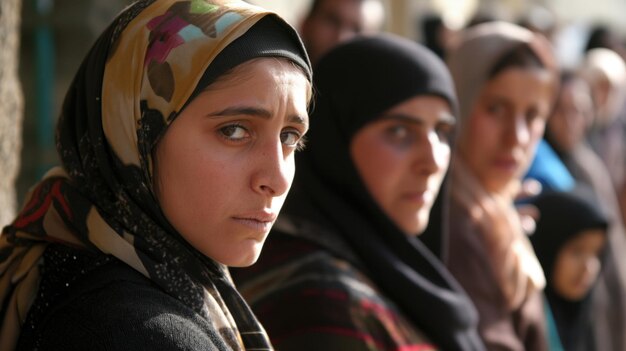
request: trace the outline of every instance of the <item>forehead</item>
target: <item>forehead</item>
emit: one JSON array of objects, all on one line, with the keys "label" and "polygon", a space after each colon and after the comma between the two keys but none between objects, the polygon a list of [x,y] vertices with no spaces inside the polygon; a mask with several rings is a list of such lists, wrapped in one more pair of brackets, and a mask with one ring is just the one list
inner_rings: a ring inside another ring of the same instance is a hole
[{"label": "forehead", "polygon": [[556,80],[553,74],[548,70],[539,68],[510,68],[503,71],[485,83],[482,94],[488,97],[496,96],[514,98],[520,99],[524,101],[540,99],[550,99],[554,93],[555,83]]}]

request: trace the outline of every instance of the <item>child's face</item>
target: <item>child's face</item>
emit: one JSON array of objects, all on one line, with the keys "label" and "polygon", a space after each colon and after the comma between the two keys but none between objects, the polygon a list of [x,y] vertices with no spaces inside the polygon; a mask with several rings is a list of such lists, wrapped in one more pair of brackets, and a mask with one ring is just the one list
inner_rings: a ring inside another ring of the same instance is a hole
[{"label": "child's face", "polygon": [[552,285],[557,294],[568,300],[573,301],[580,300],[585,297],[595,282],[601,267],[601,262],[599,256],[605,244],[606,238],[606,234],[604,230],[600,229],[585,230],[579,234],[565,244],[558,253],[554,266]]}]

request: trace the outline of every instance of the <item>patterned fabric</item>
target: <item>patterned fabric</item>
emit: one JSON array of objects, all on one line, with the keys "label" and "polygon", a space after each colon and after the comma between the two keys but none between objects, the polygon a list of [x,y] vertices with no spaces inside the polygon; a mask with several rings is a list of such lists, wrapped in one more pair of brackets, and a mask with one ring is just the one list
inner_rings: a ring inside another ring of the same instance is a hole
[{"label": "patterned fabric", "polygon": [[[269,238],[259,261],[248,269],[232,269],[233,277],[238,287],[268,331],[276,348],[284,351],[325,350],[377,351],[390,350],[415,351],[429,351],[437,349],[427,338],[380,290],[363,272],[359,265],[354,264],[355,255],[349,247],[341,243],[336,235],[312,225],[307,227],[312,229],[308,236],[324,238],[328,244],[334,240],[331,251],[318,244],[284,233],[280,229],[288,229],[287,219],[281,216]],[[339,255],[332,252],[341,251]]]},{"label": "patterned fabric", "polygon": [[[65,100],[57,131],[57,147],[63,166],[50,171],[29,195],[19,217],[0,235],[0,295],[2,324],[0,338],[0,350],[12,350],[36,293],[40,274],[41,255],[50,242],[114,256],[149,278],[167,293],[178,299],[212,324],[232,350],[267,350],[272,348],[263,329],[233,286],[226,267],[200,254],[182,239],[161,213],[153,189],[153,166],[152,151],[160,136],[193,96],[198,81],[219,53],[270,12],[239,1],[215,0],[154,0],[137,2],[126,9],[100,37],[81,66]],[[289,27],[297,44],[301,45],[294,30]]]},{"label": "patterned fabric", "polygon": [[[451,110],[457,109],[452,81],[444,63],[431,52],[410,40],[389,34],[382,34],[358,38],[339,46],[324,56],[316,66],[314,85],[318,91],[310,119],[307,146],[297,157],[295,179],[280,216],[321,226],[339,236],[362,265],[362,272],[392,301],[415,328],[421,330],[437,346],[447,350],[482,351],[484,347],[477,332],[478,316],[468,297],[440,261],[414,236],[404,232],[383,210],[368,190],[352,159],[350,148],[352,138],[365,125],[378,119],[399,103],[418,96],[428,95],[441,96],[448,102]],[[327,239],[319,232],[302,239],[318,243]],[[324,247],[345,259],[345,250],[339,251],[331,244]],[[305,231],[296,231],[293,235],[303,236]]]}]

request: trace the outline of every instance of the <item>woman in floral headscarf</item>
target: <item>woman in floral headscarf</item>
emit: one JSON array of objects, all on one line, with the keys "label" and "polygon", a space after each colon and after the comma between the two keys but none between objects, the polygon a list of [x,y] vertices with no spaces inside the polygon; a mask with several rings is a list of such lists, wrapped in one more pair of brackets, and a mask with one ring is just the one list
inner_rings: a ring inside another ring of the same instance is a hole
[{"label": "woman in floral headscarf", "polygon": [[239,1],[181,0],[138,1],[125,10],[100,37],[82,64],[67,94],[57,130],[57,148],[63,165],[50,171],[29,195],[25,207],[0,238],[0,279],[1,323],[0,346],[2,350],[98,349],[271,350],[267,335],[233,285],[226,266],[245,266],[254,262],[286,196],[294,174],[294,153],[308,127],[307,105],[311,94],[309,60],[295,31],[276,15]]},{"label": "woman in floral headscarf", "polygon": [[520,189],[520,180],[533,158],[536,146],[543,134],[545,124],[555,97],[558,80],[554,57],[546,39],[518,26],[502,22],[492,22],[470,28],[462,36],[457,48],[449,53],[449,66],[456,85],[460,105],[459,132],[454,157],[451,163],[449,188],[450,196],[446,226],[447,250],[443,258],[451,272],[459,281],[478,309],[479,317],[479,331],[489,350],[529,350],[538,351],[547,349],[541,294],[545,281],[541,267],[522,228],[520,219],[514,205],[514,199]]}]

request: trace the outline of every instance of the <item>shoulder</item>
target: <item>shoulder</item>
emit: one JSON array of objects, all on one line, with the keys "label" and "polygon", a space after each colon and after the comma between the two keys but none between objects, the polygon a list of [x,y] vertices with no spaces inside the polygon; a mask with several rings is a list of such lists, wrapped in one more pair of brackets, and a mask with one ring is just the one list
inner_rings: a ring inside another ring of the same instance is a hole
[{"label": "shoulder", "polygon": [[[119,264],[105,268],[71,293],[69,297],[56,304],[41,322],[37,339],[41,350],[51,350],[62,349],[67,350],[90,349],[123,350],[127,349],[140,350],[167,349],[172,350],[206,350],[208,345],[217,345],[221,343],[217,333],[210,325],[192,310],[176,299],[166,294],[147,279],[130,268]],[[118,274],[124,278],[111,278],[112,274]]]},{"label": "shoulder", "polygon": [[[246,274],[246,279],[241,280],[238,271],[234,273],[235,281],[271,337],[274,345],[281,350],[316,350],[329,349],[374,350],[392,349],[399,346],[422,345],[425,339],[401,314],[392,302],[384,296],[359,268],[321,248],[303,251],[286,259],[272,257],[273,264],[260,261],[260,266],[251,268],[256,274]],[[275,260],[281,260],[281,264],[276,264]]]}]

